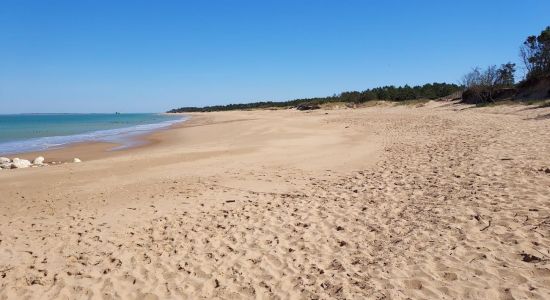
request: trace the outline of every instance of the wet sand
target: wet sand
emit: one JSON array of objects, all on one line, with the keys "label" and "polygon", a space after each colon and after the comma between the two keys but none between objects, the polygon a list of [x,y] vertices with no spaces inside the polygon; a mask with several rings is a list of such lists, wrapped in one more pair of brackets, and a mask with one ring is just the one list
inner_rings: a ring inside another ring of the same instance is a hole
[{"label": "wet sand", "polygon": [[124,155],[126,151],[132,151],[143,148],[153,146],[159,142],[158,135],[166,130],[171,130],[187,126],[187,120],[170,126],[165,128],[158,129],[154,131],[131,137],[131,141],[127,147],[122,144],[107,142],[84,142],[74,143],[58,148],[54,148],[46,150],[11,154],[3,154],[2,156],[12,158],[17,157],[22,159],[26,159],[30,161],[39,156],[44,156],[47,163],[52,162],[60,162],[65,163],[72,162],[74,157],[89,161],[119,155]]}]

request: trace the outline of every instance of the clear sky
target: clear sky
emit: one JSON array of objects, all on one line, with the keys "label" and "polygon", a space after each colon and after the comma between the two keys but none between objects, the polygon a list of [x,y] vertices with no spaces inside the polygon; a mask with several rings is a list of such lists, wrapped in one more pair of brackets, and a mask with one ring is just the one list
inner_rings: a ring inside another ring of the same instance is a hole
[{"label": "clear sky", "polygon": [[526,36],[537,33],[550,24],[550,0],[403,1],[242,1],[236,0],[214,1],[104,1],[92,0],[50,1],[0,0],[0,113],[41,112],[157,112],[183,106],[197,106],[266,100],[277,100],[330,95],[348,90],[361,90],[382,85],[422,84],[433,81],[458,83],[462,75],[473,67],[519,61],[518,50]]}]

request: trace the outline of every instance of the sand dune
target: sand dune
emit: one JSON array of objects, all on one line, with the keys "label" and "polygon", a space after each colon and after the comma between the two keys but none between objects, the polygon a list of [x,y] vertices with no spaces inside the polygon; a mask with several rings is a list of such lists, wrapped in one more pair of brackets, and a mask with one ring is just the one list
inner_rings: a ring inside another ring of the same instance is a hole
[{"label": "sand dune", "polygon": [[[522,106],[471,109],[453,103],[430,103],[424,107],[380,106],[360,109],[322,110],[307,113],[288,110],[196,114],[183,126],[151,135],[152,145],[104,155],[103,148],[79,156],[87,157],[84,163],[0,172],[0,299],[48,298],[53,299],[168,299],[172,298],[339,299],[550,299],[550,117],[550,109],[526,109]],[[51,158],[74,157],[73,151],[83,151],[83,146],[49,154]]]}]

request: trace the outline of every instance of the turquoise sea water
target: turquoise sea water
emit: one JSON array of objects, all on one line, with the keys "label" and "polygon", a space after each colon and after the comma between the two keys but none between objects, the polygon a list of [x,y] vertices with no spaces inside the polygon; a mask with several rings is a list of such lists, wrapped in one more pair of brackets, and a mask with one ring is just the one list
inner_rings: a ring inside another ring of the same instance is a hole
[{"label": "turquoise sea water", "polygon": [[158,114],[19,114],[17,115],[0,115],[0,155],[36,151],[62,147],[71,143],[87,141],[102,141],[119,143],[124,147],[130,146],[135,140],[131,137],[165,127],[184,120],[182,116]]}]

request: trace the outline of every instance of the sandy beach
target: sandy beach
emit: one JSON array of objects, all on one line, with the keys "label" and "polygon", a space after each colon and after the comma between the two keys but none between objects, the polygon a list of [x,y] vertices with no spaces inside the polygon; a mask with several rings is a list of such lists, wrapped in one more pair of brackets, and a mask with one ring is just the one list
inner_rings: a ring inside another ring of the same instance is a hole
[{"label": "sandy beach", "polygon": [[110,145],[86,144],[43,153],[47,161],[80,158],[85,162],[26,169],[0,171],[0,299],[408,299],[550,299],[550,108],[533,109],[523,105],[476,108],[449,102],[431,102],[416,106],[382,104],[358,109],[324,109],[312,111],[272,110],[195,113],[190,120],[178,126],[149,135],[145,146],[114,152],[105,152]]}]

